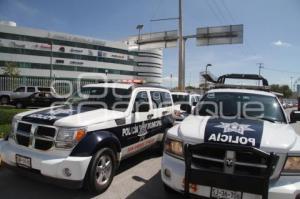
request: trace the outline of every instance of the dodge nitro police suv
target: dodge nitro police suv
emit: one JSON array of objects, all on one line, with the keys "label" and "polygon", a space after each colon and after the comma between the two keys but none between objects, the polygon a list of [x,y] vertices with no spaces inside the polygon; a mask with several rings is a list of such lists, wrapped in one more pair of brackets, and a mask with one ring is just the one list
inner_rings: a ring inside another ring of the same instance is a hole
[{"label": "dodge nitro police suv", "polygon": [[289,121],[277,97],[266,89],[267,81],[260,76],[250,75],[228,75],[224,77],[239,78],[247,78],[253,80],[263,79],[264,86],[239,86],[225,85],[221,77],[218,81],[219,85],[206,93],[195,109],[194,114],[186,118],[181,124],[169,129],[166,137],[162,164],[161,175],[166,191],[175,190],[183,193],[187,196],[196,196],[202,198],[243,199],[300,199],[300,138],[289,123],[299,120],[299,112],[293,110]]},{"label": "dodge nitro police suv", "polygon": [[41,178],[63,185],[80,188],[84,183],[92,192],[100,193],[106,190],[112,181],[116,170],[121,160],[162,141],[165,130],[173,125],[172,113],[173,105],[170,92],[165,89],[151,86],[116,83],[103,83],[99,84],[86,85],[70,98],[65,104],[22,113],[15,116],[12,122],[13,129],[7,139],[0,144],[0,152],[3,164],[8,167]]}]

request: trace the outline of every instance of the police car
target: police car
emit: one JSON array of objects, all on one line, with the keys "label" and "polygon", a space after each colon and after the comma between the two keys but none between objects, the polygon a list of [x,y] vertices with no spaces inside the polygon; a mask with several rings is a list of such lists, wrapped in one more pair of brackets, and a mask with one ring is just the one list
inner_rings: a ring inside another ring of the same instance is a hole
[{"label": "police car", "polygon": [[12,125],[13,129],[9,136],[0,145],[0,153],[3,165],[37,178],[42,179],[65,186],[76,188],[86,185],[90,191],[100,193],[106,190],[111,183],[120,161],[162,141],[165,130],[173,125],[173,104],[170,92],[163,88],[153,86],[117,83],[99,83],[85,86],[68,100],[66,104],[25,112],[17,115],[13,118]]},{"label": "police car", "polygon": [[[174,190],[182,193],[186,196],[196,196],[200,198],[245,199],[300,199],[300,137],[289,124],[300,120],[300,112],[295,111],[291,113],[289,121],[277,97],[273,93],[269,92],[267,80],[258,75],[244,75],[232,74],[220,77],[215,88],[207,92],[195,108],[194,115],[189,116],[180,124],[168,130],[165,142],[161,173],[162,180],[167,191]],[[224,84],[225,78],[257,80],[263,81],[263,86],[238,86]]]},{"label": "police car", "polygon": [[174,103],[174,118],[179,122],[185,119],[192,111],[195,107],[195,106],[200,100],[202,96],[202,95],[197,94],[193,94],[185,92],[171,92],[173,101]]}]

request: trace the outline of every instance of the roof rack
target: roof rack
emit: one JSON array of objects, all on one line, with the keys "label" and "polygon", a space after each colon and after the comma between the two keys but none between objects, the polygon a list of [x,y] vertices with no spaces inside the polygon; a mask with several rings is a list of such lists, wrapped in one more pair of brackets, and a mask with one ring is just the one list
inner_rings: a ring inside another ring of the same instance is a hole
[{"label": "roof rack", "polygon": [[268,86],[262,86],[246,85],[240,85],[224,84],[215,84],[212,88],[216,89],[217,88],[227,88],[242,89],[256,90],[267,91],[269,92],[270,91],[270,87]]},{"label": "roof rack", "polygon": [[225,74],[227,75],[223,75],[219,77],[216,83],[219,84],[223,84],[225,83],[225,79],[238,79],[255,80],[259,80],[257,81],[261,80],[263,84],[263,86],[269,86],[268,82],[265,78],[260,75],[254,74]]}]

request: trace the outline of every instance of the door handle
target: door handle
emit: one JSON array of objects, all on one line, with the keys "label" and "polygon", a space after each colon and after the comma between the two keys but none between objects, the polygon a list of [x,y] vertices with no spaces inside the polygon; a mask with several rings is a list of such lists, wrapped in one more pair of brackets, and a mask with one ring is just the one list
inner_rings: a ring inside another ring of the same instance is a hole
[{"label": "door handle", "polygon": [[152,114],[148,114],[147,117],[147,119],[151,119],[154,115]]},{"label": "door handle", "polygon": [[168,114],[170,112],[166,111],[163,111],[162,114],[164,116]]}]

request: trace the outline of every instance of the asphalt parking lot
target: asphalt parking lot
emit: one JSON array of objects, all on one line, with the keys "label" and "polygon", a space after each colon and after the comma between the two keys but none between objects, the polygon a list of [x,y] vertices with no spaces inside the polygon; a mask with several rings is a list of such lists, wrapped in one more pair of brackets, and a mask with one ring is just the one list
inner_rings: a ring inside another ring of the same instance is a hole
[{"label": "asphalt parking lot", "polygon": [[[122,162],[120,169],[109,189],[101,195],[96,196],[94,195],[89,195],[85,190],[71,190],[40,182],[20,176],[6,169],[2,168],[0,170],[0,198],[12,198],[35,199],[41,199],[39,198],[48,199],[58,198],[71,199],[91,198],[104,199],[122,199],[120,198],[137,199],[142,198],[146,199],[151,198],[161,199],[168,198],[177,199],[184,198],[180,195],[175,193],[173,194],[168,194],[164,191],[160,176],[161,155],[159,155],[157,151],[149,150],[141,154],[137,155]],[[293,124],[293,126],[299,134],[300,132],[300,122]],[[287,110],[288,114],[291,110]]]}]

